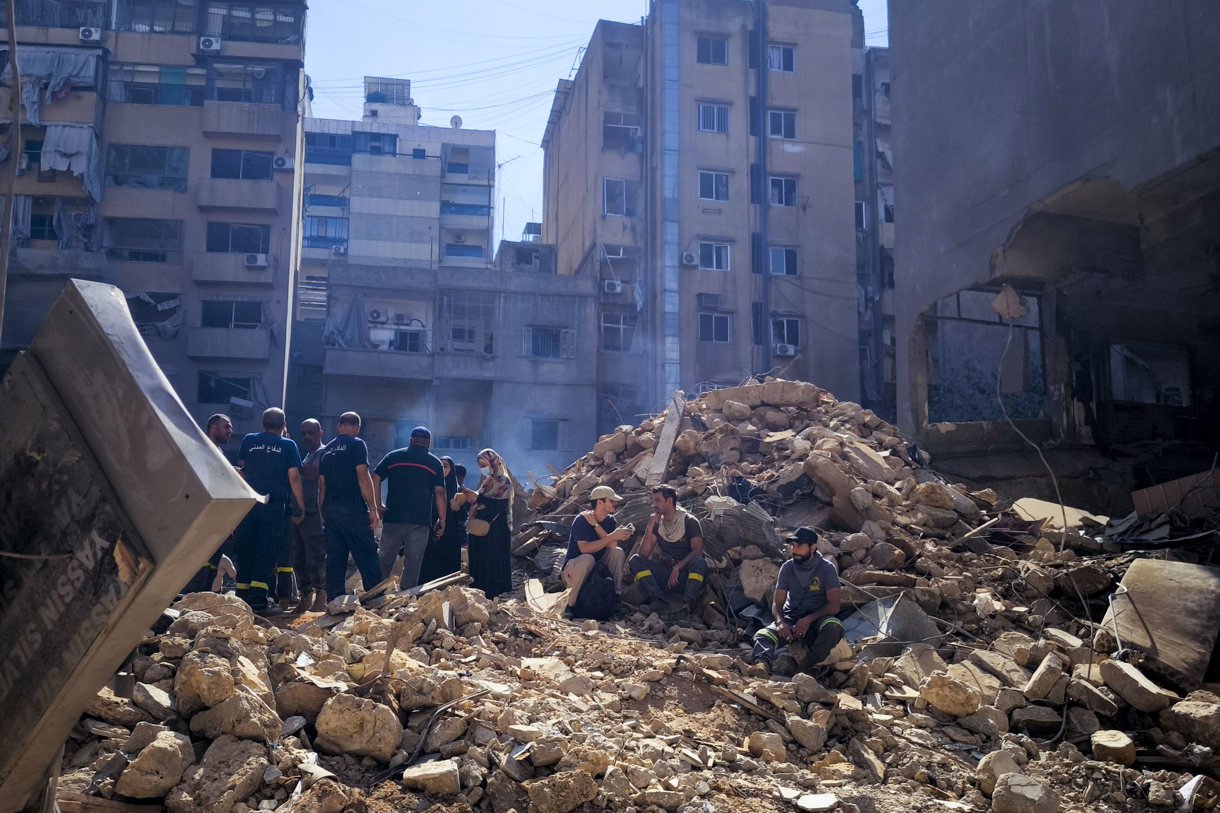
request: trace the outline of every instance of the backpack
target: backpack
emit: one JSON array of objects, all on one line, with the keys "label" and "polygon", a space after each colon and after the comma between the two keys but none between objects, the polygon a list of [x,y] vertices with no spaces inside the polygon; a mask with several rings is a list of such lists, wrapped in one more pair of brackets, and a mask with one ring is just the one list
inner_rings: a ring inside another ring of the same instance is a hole
[{"label": "backpack", "polygon": [[593,619],[601,621],[609,619],[618,609],[619,599],[615,591],[613,580],[605,566],[599,563],[589,574],[582,586],[575,603],[571,608],[573,617]]}]

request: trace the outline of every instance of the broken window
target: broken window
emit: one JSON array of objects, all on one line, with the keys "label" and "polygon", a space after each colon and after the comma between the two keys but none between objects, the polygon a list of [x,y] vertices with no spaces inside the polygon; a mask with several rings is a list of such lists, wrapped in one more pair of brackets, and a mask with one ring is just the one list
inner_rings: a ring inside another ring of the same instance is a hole
[{"label": "broken window", "polygon": [[641,410],[638,403],[639,391],[637,387],[626,384],[609,382],[601,384],[599,391],[599,432],[605,433],[620,425],[633,423],[636,413]]},{"label": "broken window", "polygon": [[174,106],[202,106],[205,95],[206,70],[198,67],[146,65],[142,64],[113,64],[109,67],[106,97],[109,102]]},{"label": "broken window", "polygon": [[106,174],[106,186],[121,188],[164,189],[186,191],[189,159],[189,149],[185,147],[176,147],[112,144],[107,147]]},{"label": "broken window", "polygon": [[616,178],[603,178],[603,214],[618,216],[635,216],[637,212],[638,193],[639,187],[638,183]]},{"label": "broken window", "polygon": [[201,371],[198,375],[197,390],[197,401],[202,404],[230,404],[233,398],[249,401],[255,400],[253,396],[258,383],[257,376],[241,375],[228,375]]},{"label": "broken window", "polygon": [[105,222],[104,247],[107,256],[116,260],[134,262],[182,262],[182,243],[183,221],[129,218],[107,218]]},{"label": "broken window", "polygon": [[213,149],[211,155],[211,178],[254,180],[270,180],[272,176],[273,153],[269,151],[253,151],[245,150]]},{"label": "broken window", "polygon": [[529,439],[528,448],[532,450],[557,450],[561,448],[560,442],[561,438],[561,424],[565,422],[558,419],[544,418],[532,418],[528,419]]},{"label": "broken window", "polygon": [[566,358],[573,358],[575,354],[575,331],[558,327],[546,326],[525,326],[523,330],[523,347],[522,354],[529,357],[553,359]]},{"label": "broken window", "polygon": [[439,349],[457,352],[475,352],[492,353],[492,332],[495,304],[495,295],[491,293],[464,291],[445,291],[440,296],[440,335],[444,343]]},{"label": "broken window", "polygon": [[615,112],[603,112],[602,148],[608,150],[618,150],[626,152],[639,152],[642,147],[641,124],[639,115]]},{"label": "broken window", "polygon": [[169,33],[190,34],[194,32],[196,12],[194,0],[178,0],[169,4],[161,0],[118,0],[116,19],[116,30],[143,33]]},{"label": "broken window", "polygon": [[270,225],[220,223],[210,222],[207,224],[206,251],[224,253],[268,253],[270,238]]},{"label": "broken window", "polygon": [[182,322],[180,293],[141,291],[135,291],[126,293],[126,301],[133,321],[143,336],[157,336],[168,338],[177,335]]},{"label": "broken window", "polygon": [[631,344],[638,317],[635,312],[625,311],[606,311],[601,314],[601,350],[608,352],[628,352],[631,348]]},{"label": "broken window", "polygon": [[201,304],[201,327],[238,329],[254,329],[262,327],[264,299],[204,299]]},{"label": "broken window", "polygon": [[281,5],[216,2],[207,2],[205,34],[235,41],[286,44],[300,43],[305,8],[302,4]]},{"label": "broken window", "polygon": [[930,422],[961,422],[1003,420],[1005,415],[997,399],[997,388],[1009,416],[1014,419],[1036,419],[1042,415],[1044,391],[1039,299],[1034,295],[1025,293],[1023,301],[1030,313],[1009,323],[1002,321],[991,306],[996,290],[965,290],[940,299],[924,318],[928,363],[928,414]]},{"label": "broken window", "polygon": [[1191,406],[1191,392],[1189,353],[1182,347],[1149,343],[1117,343],[1109,345],[1109,369],[1111,397],[1114,401],[1175,406]]}]

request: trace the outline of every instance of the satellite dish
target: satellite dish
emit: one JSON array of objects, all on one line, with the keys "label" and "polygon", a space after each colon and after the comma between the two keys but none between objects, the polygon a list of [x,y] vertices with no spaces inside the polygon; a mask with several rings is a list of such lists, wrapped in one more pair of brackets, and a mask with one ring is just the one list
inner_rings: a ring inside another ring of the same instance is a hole
[{"label": "satellite dish", "polygon": [[450,124],[453,129],[460,129],[463,123],[462,118],[458,115],[453,115],[450,120]]}]

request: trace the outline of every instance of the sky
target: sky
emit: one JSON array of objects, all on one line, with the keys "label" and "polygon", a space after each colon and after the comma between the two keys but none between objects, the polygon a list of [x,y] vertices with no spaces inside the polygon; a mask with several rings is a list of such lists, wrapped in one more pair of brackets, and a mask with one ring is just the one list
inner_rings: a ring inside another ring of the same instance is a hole
[{"label": "sky", "polygon": [[[321,0],[310,5],[307,21],[305,67],[314,87],[313,116],[358,121],[362,113],[362,80],[365,75],[410,79],[412,97],[422,109],[422,124],[447,127],[453,115],[460,115],[464,128],[496,130],[496,191],[497,223],[493,242],[520,239],[525,222],[542,216],[543,155],[540,144],[558,80],[573,77],[598,18],[637,24],[649,9],[645,0],[430,0]],[[888,40],[886,0],[861,0],[867,45],[884,46]]]}]

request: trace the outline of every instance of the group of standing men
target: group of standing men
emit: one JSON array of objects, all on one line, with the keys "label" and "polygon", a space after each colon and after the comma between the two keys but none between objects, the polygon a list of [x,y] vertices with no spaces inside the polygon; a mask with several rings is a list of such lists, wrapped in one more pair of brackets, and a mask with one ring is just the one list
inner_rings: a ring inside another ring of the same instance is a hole
[{"label": "group of standing men", "polygon": [[[304,459],[296,443],[286,436],[284,411],[271,407],[262,414],[261,431],[244,436],[234,463],[251,488],[263,496],[237,527],[232,538],[237,594],[261,615],[279,613],[279,602],[299,599],[298,609],[322,611],[328,602],[344,595],[349,555],[354,562],[367,591],[389,576],[400,552],[405,559],[400,584],[405,589],[416,585],[429,544],[444,535],[447,507],[444,470],[441,460],[429,452],[431,434],[425,426],[413,428],[408,446],[389,453],[370,471],[367,446],[359,436],[362,418],[353,411],[340,415],[336,437],[324,445],[322,425],[315,419],[304,420],[299,430]],[[208,436],[220,448],[233,433],[230,419],[216,414],[208,421]],[[223,560],[219,552],[187,589],[208,589],[209,575]],[[460,565],[460,546],[456,557],[444,556],[444,565]],[[384,520],[380,548],[375,536],[376,526]],[[387,497],[382,501],[381,482],[387,482]]]}]

